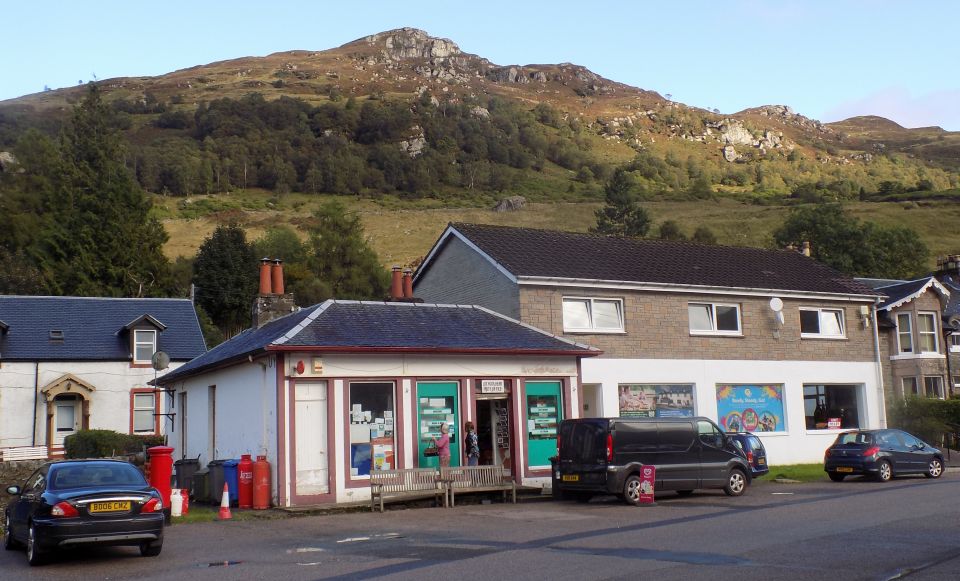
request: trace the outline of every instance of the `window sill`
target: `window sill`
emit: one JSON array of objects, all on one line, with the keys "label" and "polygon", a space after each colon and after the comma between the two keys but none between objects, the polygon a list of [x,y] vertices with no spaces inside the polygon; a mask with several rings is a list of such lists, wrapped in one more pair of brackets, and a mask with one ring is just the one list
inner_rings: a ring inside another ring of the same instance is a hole
[{"label": "window sill", "polygon": [[743,338],[743,332],[720,332],[698,331],[689,331],[690,336],[705,337],[731,337],[735,338],[738,337]]},{"label": "window sill", "polygon": [[926,359],[928,360],[945,359],[945,355],[943,354],[931,352],[920,353],[919,354],[907,353],[896,355],[890,357],[891,360],[915,360]]},{"label": "window sill", "polygon": [[841,336],[834,336],[815,334],[807,334],[801,333],[801,339],[825,340],[832,341],[840,341],[849,339],[845,335]]},{"label": "window sill", "polygon": [[590,329],[567,329],[565,328],[563,332],[566,334],[582,334],[580,335],[592,334],[624,335],[626,334],[626,331],[621,329],[619,330],[612,330]]}]

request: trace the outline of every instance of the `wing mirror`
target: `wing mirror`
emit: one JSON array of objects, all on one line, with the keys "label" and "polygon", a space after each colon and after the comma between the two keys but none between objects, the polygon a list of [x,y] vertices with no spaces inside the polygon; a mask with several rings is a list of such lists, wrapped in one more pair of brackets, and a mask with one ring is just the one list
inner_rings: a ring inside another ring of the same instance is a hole
[{"label": "wing mirror", "polygon": [[19,486],[13,485],[15,486],[10,486],[5,490],[8,494],[16,496],[21,494],[21,489]]}]

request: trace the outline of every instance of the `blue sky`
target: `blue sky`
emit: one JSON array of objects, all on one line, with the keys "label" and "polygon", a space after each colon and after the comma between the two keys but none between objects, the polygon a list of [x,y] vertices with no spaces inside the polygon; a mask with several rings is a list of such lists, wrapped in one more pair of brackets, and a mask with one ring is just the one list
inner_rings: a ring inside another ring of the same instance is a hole
[{"label": "blue sky", "polygon": [[462,49],[501,64],[574,62],[610,79],[670,95],[676,101],[729,113],[764,104],[787,104],[806,116],[828,122],[865,114],[881,115],[908,127],[935,125],[960,132],[960,43],[956,42],[960,3],[947,0],[807,0],[754,0],[647,2],[564,1],[417,3],[377,0],[352,2],[165,0],[151,3],[109,0],[88,2],[33,0],[7,3],[0,11],[3,24],[0,36],[0,100],[98,78],[154,75],[225,59],[298,49],[314,51],[334,47],[368,34],[409,25],[455,41]]}]

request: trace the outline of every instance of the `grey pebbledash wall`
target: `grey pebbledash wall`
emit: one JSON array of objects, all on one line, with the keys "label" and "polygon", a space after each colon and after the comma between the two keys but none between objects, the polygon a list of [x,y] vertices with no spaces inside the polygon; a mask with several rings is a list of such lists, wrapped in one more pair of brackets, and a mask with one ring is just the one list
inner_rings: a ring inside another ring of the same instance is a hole
[{"label": "grey pebbledash wall", "polygon": [[[22,487],[25,481],[34,471],[47,462],[47,460],[25,460],[21,461],[12,461],[0,462],[0,514],[2,514],[8,503],[11,497],[6,491],[7,487],[14,485],[18,485]],[[2,522],[0,522],[0,527],[2,527]]]}]

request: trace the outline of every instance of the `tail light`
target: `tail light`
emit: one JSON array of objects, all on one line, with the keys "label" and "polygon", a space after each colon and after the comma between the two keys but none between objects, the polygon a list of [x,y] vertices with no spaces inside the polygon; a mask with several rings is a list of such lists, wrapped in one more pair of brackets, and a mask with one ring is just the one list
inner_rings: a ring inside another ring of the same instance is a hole
[{"label": "tail light", "polygon": [[747,457],[748,463],[752,464],[754,460],[754,455],[752,451],[747,451]]},{"label": "tail light", "polygon": [[66,518],[79,516],[77,509],[69,503],[64,501],[58,503],[51,508],[51,516]]},{"label": "tail light", "polygon": [[612,434],[608,433],[606,441],[606,458],[607,462],[613,462],[613,439]]},{"label": "tail light", "polygon": [[145,503],[141,509],[141,514],[146,513],[151,513],[158,512],[162,511],[163,507],[162,501],[157,498],[152,498]]},{"label": "tail light", "polygon": [[825,460],[831,456],[831,448],[829,448],[825,450],[824,457]]},{"label": "tail light", "polygon": [[557,438],[557,445],[558,455],[561,448],[561,437],[558,433]]},{"label": "tail light", "polygon": [[873,456],[879,453],[880,449],[879,446],[874,446],[868,448],[864,450],[863,455],[865,457]]}]

